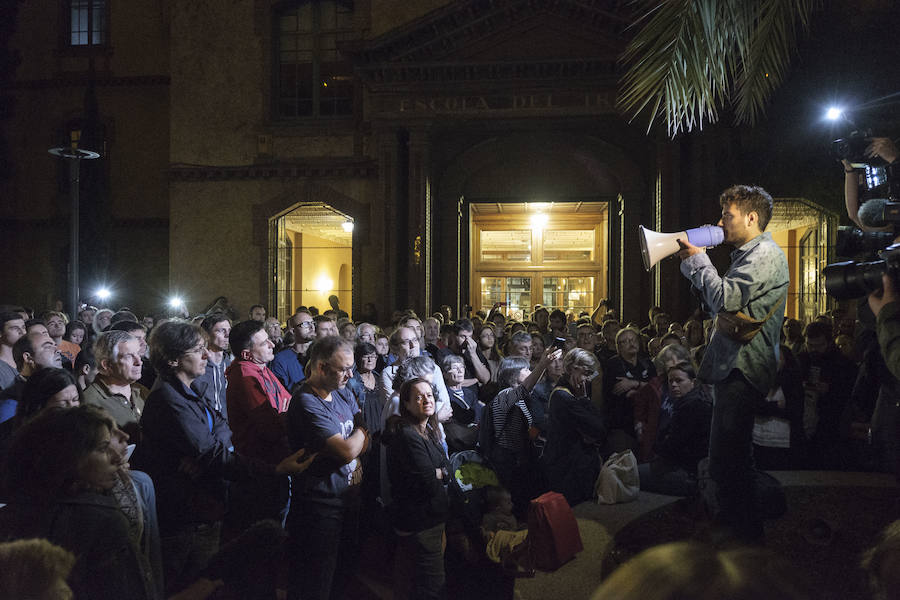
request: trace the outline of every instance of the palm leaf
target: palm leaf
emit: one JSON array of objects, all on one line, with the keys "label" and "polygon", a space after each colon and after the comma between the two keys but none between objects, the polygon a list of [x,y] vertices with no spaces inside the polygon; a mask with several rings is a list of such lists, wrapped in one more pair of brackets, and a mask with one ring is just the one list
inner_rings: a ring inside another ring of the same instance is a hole
[{"label": "palm leaf", "polygon": [[626,69],[620,85],[619,106],[632,120],[642,114],[648,117],[648,132],[658,118],[664,120],[671,136],[718,120],[718,109],[733,98],[737,122],[754,123],[771,94],[784,77],[795,45],[798,28],[808,29],[810,15],[820,0],[638,0],[644,15],[636,23],[639,28],[621,58]]}]

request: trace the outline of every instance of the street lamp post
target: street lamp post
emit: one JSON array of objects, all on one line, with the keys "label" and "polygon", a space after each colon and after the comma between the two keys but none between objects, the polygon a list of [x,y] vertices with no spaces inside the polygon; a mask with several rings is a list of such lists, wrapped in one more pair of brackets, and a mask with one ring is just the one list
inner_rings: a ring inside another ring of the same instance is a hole
[{"label": "street lamp post", "polygon": [[48,150],[49,153],[67,161],[69,165],[70,193],[70,245],[68,283],[69,283],[68,296],[70,311],[73,319],[77,317],[79,298],[79,224],[80,212],[79,203],[80,161],[100,158],[97,152],[69,147],[57,147]]}]

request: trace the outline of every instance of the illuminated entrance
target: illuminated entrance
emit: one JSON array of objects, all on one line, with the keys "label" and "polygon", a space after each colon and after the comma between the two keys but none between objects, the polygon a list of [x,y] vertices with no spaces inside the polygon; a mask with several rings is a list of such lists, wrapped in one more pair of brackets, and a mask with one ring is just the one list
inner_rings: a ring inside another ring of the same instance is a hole
[{"label": "illuminated entrance", "polygon": [[603,202],[533,202],[527,203],[471,202],[470,207],[470,224],[471,304],[475,310],[489,311],[496,302],[505,303],[502,308],[504,314],[520,319],[530,319],[535,304],[541,304],[550,310],[559,309],[576,315],[582,311],[592,312],[600,298],[607,297],[608,263],[608,205]]},{"label": "illuminated entrance", "polygon": [[335,295],[339,298],[341,308],[350,314],[352,303],[352,241],[353,219],[325,204],[300,204],[289,211],[272,219],[270,234],[272,242],[270,256],[276,315],[284,323],[294,312],[298,305],[317,306],[322,313],[329,308],[328,296]]}]

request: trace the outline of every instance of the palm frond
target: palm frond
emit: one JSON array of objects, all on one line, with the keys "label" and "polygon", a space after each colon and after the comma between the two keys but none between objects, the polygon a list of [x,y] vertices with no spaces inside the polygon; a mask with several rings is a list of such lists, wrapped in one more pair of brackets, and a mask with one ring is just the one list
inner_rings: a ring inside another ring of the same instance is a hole
[{"label": "palm frond", "polygon": [[633,119],[647,113],[649,131],[657,119],[664,119],[670,136],[718,120],[718,109],[734,96],[737,121],[752,123],[758,118],[771,94],[784,77],[796,42],[797,29],[807,28],[812,13],[821,0],[639,0],[643,5],[643,15],[638,21],[640,27],[621,58],[627,68],[620,84],[619,107]]}]

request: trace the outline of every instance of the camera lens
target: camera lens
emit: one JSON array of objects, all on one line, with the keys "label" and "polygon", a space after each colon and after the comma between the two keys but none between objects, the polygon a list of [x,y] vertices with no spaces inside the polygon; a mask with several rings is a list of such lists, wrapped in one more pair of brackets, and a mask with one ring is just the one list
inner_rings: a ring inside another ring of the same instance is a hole
[{"label": "camera lens", "polygon": [[885,272],[886,264],[884,260],[856,263],[852,261],[841,262],[828,265],[824,268],[825,286],[826,293],[838,300],[847,300],[863,297],[882,288],[882,281],[881,276]]}]

